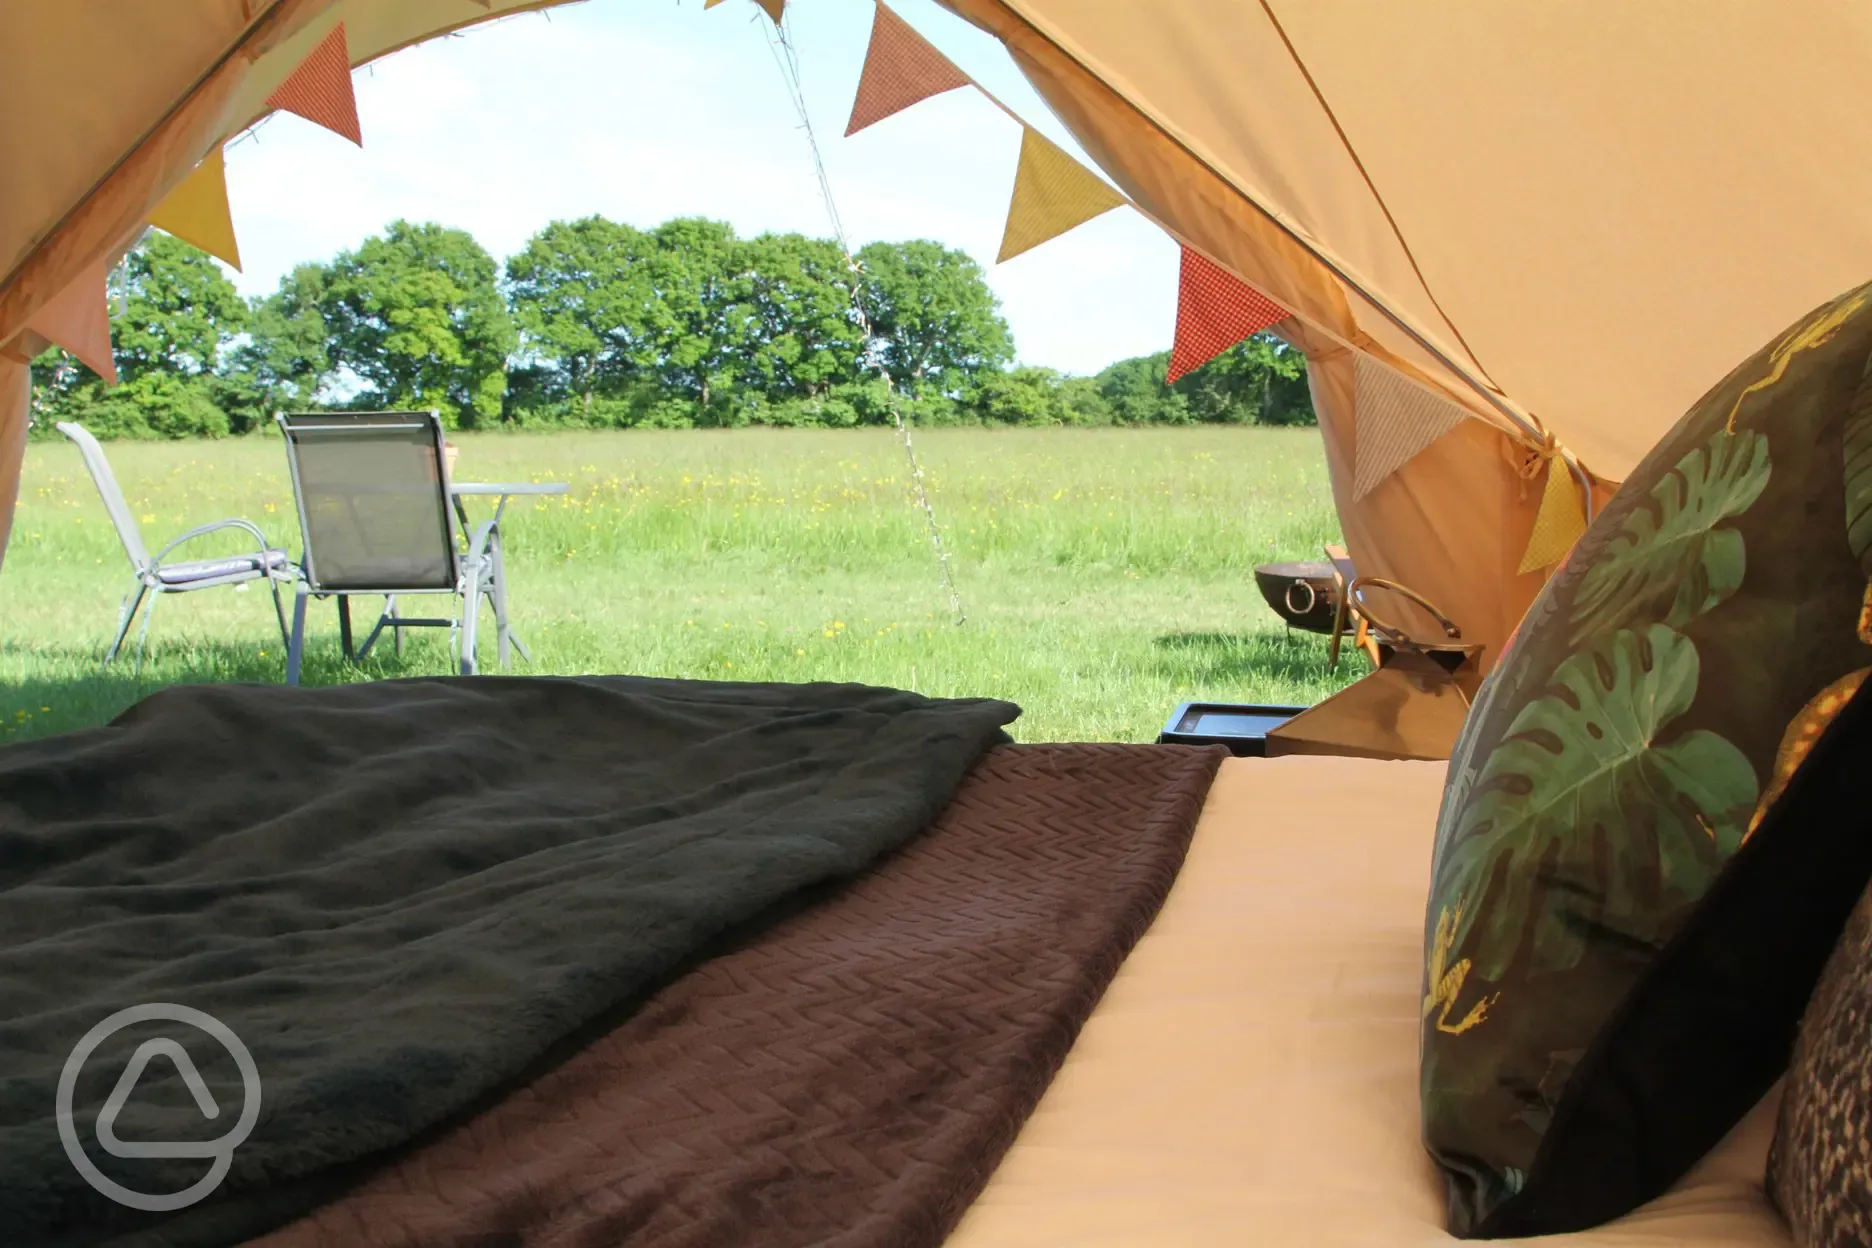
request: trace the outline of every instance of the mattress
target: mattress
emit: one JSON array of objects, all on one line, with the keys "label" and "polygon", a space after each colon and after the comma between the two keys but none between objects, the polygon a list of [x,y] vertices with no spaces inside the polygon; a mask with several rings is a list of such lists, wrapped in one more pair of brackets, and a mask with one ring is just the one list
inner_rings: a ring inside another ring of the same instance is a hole
[{"label": "mattress", "polygon": [[[1444,764],[1298,757],[1225,761],[1204,807],[1186,863],[1158,918],[1120,970],[1030,1120],[947,1244],[954,1248],[1233,1248],[1244,1243],[1401,1248],[1455,1242],[1443,1230],[1439,1183],[1419,1140],[1417,1082],[1424,902]],[[1689,1177],[1654,1203],[1605,1228],[1535,1241],[1576,1248],[1676,1244],[1786,1248],[1792,1241],[1760,1190],[1777,1093],[1772,1093]]]}]

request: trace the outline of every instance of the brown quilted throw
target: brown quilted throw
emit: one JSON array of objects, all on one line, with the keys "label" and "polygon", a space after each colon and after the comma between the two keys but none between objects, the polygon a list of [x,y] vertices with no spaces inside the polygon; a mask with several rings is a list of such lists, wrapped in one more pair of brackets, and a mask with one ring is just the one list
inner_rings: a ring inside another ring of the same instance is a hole
[{"label": "brown quilted throw", "polygon": [[1149,745],[1002,745],[976,764],[935,826],[862,877],[670,982],[625,1021],[558,1066],[303,1220],[255,1243],[263,1248],[586,1245],[673,1248],[811,1245],[906,1248],[940,1244],[981,1188],[1035,1105],[1123,959],[1154,918],[1178,872],[1221,752]]}]

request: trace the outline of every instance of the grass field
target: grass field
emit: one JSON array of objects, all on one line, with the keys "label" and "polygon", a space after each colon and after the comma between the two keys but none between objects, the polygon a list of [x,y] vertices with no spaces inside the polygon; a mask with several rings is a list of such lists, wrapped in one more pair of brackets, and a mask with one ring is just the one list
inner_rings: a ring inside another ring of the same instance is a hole
[{"label": "grass field", "polygon": [[[1313,702],[1342,683],[1326,672],[1324,639],[1286,631],[1253,588],[1252,566],[1274,559],[1313,558],[1337,532],[1316,431],[1202,427],[1159,430],[934,430],[916,437],[968,620],[955,624],[896,436],[888,430],[461,435],[457,480],[568,480],[566,497],[511,505],[506,526],[513,619],[536,659],[514,673],[626,673],[731,680],[852,680],[945,695],[1004,696],[1025,708],[1013,731],[1018,740],[1151,740],[1176,702],[1192,698]],[[283,654],[267,593],[218,589],[163,599],[140,677],[130,655],[101,667],[129,567],[75,448],[61,441],[32,444],[0,588],[0,740],[100,724],[157,686],[193,681],[279,681]],[[244,515],[298,556],[297,529],[280,441],[255,438],[208,443],[111,444],[106,449],[152,549],[189,526]],[[340,661],[334,605],[312,603],[305,683],[452,672],[441,630],[420,630],[399,660],[384,646],[361,668]],[[485,621],[483,670],[494,670],[490,620]],[[355,616],[371,618],[379,600],[364,599]]]}]

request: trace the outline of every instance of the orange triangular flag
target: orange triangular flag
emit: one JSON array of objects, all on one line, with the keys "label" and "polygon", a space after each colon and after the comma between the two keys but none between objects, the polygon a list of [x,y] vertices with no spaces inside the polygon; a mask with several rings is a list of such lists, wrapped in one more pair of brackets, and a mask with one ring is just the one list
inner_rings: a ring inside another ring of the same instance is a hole
[{"label": "orange triangular flag", "polygon": [[1532,531],[1517,573],[1525,573],[1556,565],[1563,561],[1587,527],[1578,485],[1567,463],[1557,454],[1548,460],[1546,482]]},{"label": "orange triangular flag", "polygon": [[1188,247],[1182,249],[1176,337],[1165,382],[1173,383],[1254,334],[1291,316],[1290,312]]},{"label": "orange triangular flag", "polygon": [[1126,202],[1122,196],[1033,128],[1025,127],[1016,178],[998,262],[1004,262]]},{"label": "orange triangular flag", "polygon": [[118,379],[113,358],[108,308],[107,280],[111,265],[102,262],[80,275],[29,319],[26,328],[61,346],[110,384],[115,385]]},{"label": "orange triangular flag", "polygon": [[925,99],[970,84],[972,80],[882,2],[876,5],[873,28],[846,137]]},{"label": "orange triangular flag", "polygon": [[329,129],[361,146],[361,134],[352,82],[345,28],[341,21],[332,31],[266,101],[269,107],[292,112]]},{"label": "orange triangular flag", "polygon": [[241,267],[227,194],[223,148],[216,147],[191,175],[173,190],[150,215],[148,223],[224,261],[237,270]]},{"label": "orange triangular flag", "polygon": [[[781,24],[784,13],[785,0],[755,0],[758,5],[767,13],[776,26]],[[705,0],[703,7],[706,10],[720,4],[723,0]]]}]

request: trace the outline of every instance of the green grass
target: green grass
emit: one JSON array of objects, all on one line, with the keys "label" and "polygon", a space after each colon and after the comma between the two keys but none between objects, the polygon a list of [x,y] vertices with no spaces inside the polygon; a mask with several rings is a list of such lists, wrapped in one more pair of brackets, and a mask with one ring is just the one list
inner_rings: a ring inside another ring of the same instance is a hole
[{"label": "green grass", "polygon": [[[945,695],[997,695],[1023,705],[1018,740],[1150,740],[1181,699],[1314,701],[1343,683],[1326,672],[1324,639],[1287,631],[1254,589],[1252,566],[1274,559],[1313,558],[1337,531],[1316,431],[1206,428],[1158,430],[931,430],[916,437],[968,622],[955,625],[896,436],[889,430],[576,433],[460,436],[459,480],[568,480],[568,496],[510,505],[506,530],[514,622],[536,659],[515,673],[625,673],[732,680],[852,680]],[[129,574],[126,559],[74,448],[60,441],[31,444],[11,543],[0,578],[0,741],[101,724],[156,687],[183,682],[280,680],[282,649],[266,592],[217,589],[163,599],[140,677],[128,654],[107,670],[100,663]],[[197,523],[240,514],[299,554],[282,444],[252,438],[208,443],[115,443],[106,451],[152,546]],[[384,645],[361,669],[339,660],[335,606],[312,603],[305,683],[451,672],[441,630],[421,630],[399,660]],[[483,670],[496,670],[485,616]],[[356,616],[373,617],[378,600],[362,599]]]}]

